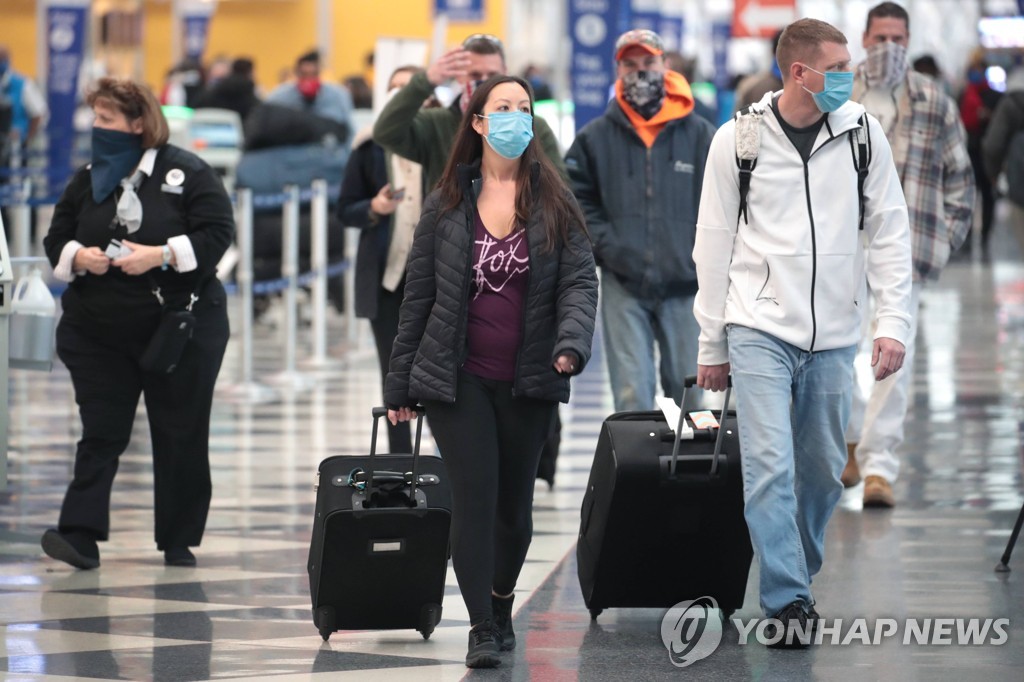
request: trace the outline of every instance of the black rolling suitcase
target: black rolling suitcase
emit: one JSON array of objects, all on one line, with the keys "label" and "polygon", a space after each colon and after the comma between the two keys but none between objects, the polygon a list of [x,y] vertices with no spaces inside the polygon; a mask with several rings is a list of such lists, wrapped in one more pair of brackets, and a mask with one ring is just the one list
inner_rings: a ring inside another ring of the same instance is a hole
[{"label": "black rolling suitcase", "polygon": [[[694,440],[677,440],[661,412],[623,412],[610,415],[602,426],[581,513],[581,525],[577,547],[578,574],[586,606],[594,619],[607,607],[668,608],[680,602],[708,595],[714,598],[725,616],[742,606],[753,553],[745,520],[736,412],[724,409],[718,416],[721,429],[694,430]],[[688,377],[685,385],[692,388],[696,377]],[[727,409],[732,388],[724,396]],[[686,412],[681,415],[692,426]]]},{"label": "black rolling suitcase", "polygon": [[308,565],[314,622],[325,642],[336,630],[396,629],[415,628],[427,639],[441,618],[449,548],[451,496],[441,457],[419,455],[423,413],[420,407],[412,454],[376,455],[379,418],[388,414],[385,408],[374,408],[372,442],[369,456],[333,456],[322,461],[318,469],[316,508]]}]

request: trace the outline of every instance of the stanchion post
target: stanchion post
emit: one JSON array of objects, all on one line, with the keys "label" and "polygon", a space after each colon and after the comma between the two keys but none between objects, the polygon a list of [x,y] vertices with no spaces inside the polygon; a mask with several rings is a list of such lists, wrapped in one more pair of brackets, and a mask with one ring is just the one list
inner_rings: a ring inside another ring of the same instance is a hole
[{"label": "stanchion post", "polygon": [[287,287],[284,292],[285,312],[285,372],[292,373],[296,372],[297,353],[298,305],[299,245],[299,223],[300,193],[298,185],[289,185],[285,187],[285,200],[282,210],[282,250],[281,273],[283,278],[287,280]]},{"label": "stanchion post", "polygon": [[283,371],[268,379],[276,384],[295,390],[305,390],[311,388],[314,384],[309,377],[297,371],[298,295],[299,253],[299,223],[300,191],[298,185],[287,185],[284,190],[285,200],[282,209],[282,258],[281,275],[287,282],[287,287],[284,292],[285,318],[285,337],[284,342],[285,366]]},{"label": "stanchion post", "polygon": [[32,181],[26,177],[20,184],[17,203],[12,206],[11,214],[14,249],[14,256],[31,256],[31,209],[29,203],[32,192]]},{"label": "stanchion post", "polygon": [[[358,321],[355,314],[355,267],[348,267],[344,273],[345,282],[344,293],[344,317],[347,343],[354,347],[358,342]],[[345,229],[344,248],[345,259],[350,263],[356,263],[358,244],[360,236],[358,231],[353,229]]]},{"label": "stanchion post", "polygon": [[237,194],[237,240],[240,253],[236,276],[241,304],[241,383],[246,385],[253,382],[253,350],[254,304],[253,285],[254,281],[253,262],[253,194],[250,188],[241,188]]},{"label": "stanchion post", "polygon": [[253,332],[254,326],[253,307],[254,303],[253,288],[254,283],[253,264],[253,194],[250,188],[238,188],[236,195],[236,224],[239,259],[236,269],[236,279],[241,309],[240,313],[241,329],[239,345],[241,372],[240,381],[228,389],[228,395],[243,402],[261,403],[270,401],[276,398],[276,393],[270,388],[255,381],[253,375]]},{"label": "stanchion post", "polygon": [[311,248],[310,261],[314,276],[312,287],[312,355],[310,361],[312,365],[324,365],[327,361],[327,296],[328,279],[327,275],[328,257],[328,191],[327,182],[321,178],[312,182],[311,227]]}]

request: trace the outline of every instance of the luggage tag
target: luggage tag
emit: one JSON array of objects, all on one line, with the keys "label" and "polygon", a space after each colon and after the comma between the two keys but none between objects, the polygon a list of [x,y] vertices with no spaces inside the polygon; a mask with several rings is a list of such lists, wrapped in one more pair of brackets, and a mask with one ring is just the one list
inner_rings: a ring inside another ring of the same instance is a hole
[{"label": "luggage tag", "polygon": [[[680,421],[681,409],[670,397],[660,396],[656,398],[657,405],[665,417],[666,421],[673,433]],[[679,436],[679,440],[694,440],[694,430],[684,421]]]},{"label": "luggage tag", "polygon": [[720,425],[712,412],[708,410],[703,410],[688,413],[696,429],[704,430],[717,429]]}]

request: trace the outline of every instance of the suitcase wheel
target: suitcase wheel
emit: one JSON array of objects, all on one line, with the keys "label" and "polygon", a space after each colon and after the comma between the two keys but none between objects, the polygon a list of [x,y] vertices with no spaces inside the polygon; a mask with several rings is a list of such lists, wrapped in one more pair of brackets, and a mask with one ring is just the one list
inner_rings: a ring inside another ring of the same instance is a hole
[{"label": "suitcase wheel", "polygon": [[589,611],[592,621],[596,621],[599,615],[603,612],[603,608],[590,608]]},{"label": "suitcase wheel", "polygon": [[421,609],[418,630],[425,640],[428,639],[441,619],[442,607],[438,604],[426,604]]},{"label": "suitcase wheel", "polygon": [[335,631],[335,610],[333,606],[325,605],[314,610],[313,617],[314,625],[317,626],[319,633],[325,642],[329,640],[330,635]]}]

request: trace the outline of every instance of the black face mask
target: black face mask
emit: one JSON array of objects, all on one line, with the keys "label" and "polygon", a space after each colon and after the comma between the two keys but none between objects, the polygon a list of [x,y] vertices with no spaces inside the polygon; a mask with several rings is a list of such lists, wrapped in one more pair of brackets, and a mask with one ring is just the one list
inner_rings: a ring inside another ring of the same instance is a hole
[{"label": "black face mask", "polygon": [[647,121],[661,110],[665,95],[665,84],[664,73],[659,71],[642,71],[627,72],[622,78],[624,100],[639,114]]},{"label": "black face mask", "polygon": [[95,127],[92,130],[92,165],[90,169],[93,199],[99,204],[111,195],[122,179],[129,176],[142,158],[142,135]]}]

